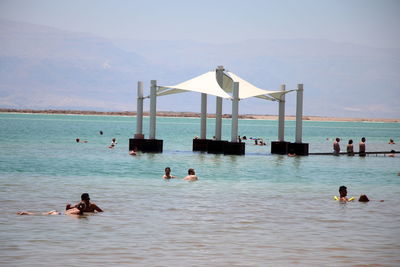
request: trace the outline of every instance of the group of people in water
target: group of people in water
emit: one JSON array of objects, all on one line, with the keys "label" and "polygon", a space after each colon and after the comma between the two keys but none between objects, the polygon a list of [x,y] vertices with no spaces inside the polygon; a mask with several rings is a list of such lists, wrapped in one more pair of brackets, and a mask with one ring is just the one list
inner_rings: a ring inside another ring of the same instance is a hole
[{"label": "group of people in water", "polygon": [[[347,202],[354,201],[355,199],[354,197],[348,198],[347,195],[347,187],[345,186],[340,186],[339,189],[339,197],[335,196],[334,199],[341,202]],[[368,202],[370,201],[367,195],[363,194],[361,194],[358,200],[360,202]],[[384,202],[384,200],[380,200],[380,202]]]},{"label": "group of people in water", "polygon": [[[195,173],[195,170],[193,168],[189,168],[188,170],[188,174],[187,176],[183,178],[183,180],[188,181],[197,181],[198,179],[198,178]],[[171,169],[170,167],[166,167],[165,170],[165,174],[163,175],[163,179],[169,180],[170,179],[177,178],[177,177],[171,174]]]},{"label": "group of people in water", "polygon": [[[116,138],[112,138],[111,143],[108,147],[108,148],[112,149],[116,146],[117,142],[116,143]],[[74,140],[78,143],[88,143],[88,140],[83,140],[79,138],[77,138]],[[99,133],[101,135],[103,135],[103,131],[100,130]]]},{"label": "group of people in water", "polygon": [[[359,143],[359,156],[361,157],[365,157],[366,155],[366,138],[364,137],[362,137],[360,142]],[[353,140],[351,138],[348,142],[346,149],[347,155],[350,156],[354,156],[355,153],[354,152]],[[335,155],[339,155],[340,153],[340,146],[339,142],[341,141],[340,138],[336,138],[333,144],[333,154]]]}]

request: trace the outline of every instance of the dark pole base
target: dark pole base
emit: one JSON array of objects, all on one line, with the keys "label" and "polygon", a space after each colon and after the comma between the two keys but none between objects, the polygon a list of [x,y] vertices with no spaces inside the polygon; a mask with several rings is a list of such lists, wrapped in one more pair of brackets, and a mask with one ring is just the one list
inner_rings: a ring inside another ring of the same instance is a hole
[{"label": "dark pole base", "polygon": [[208,153],[217,154],[223,154],[224,152],[224,147],[225,143],[228,143],[228,141],[218,140],[210,140],[208,144],[207,151]]},{"label": "dark pole base", "polygon": [[290,153],[294,152],[296,155],[307,156],[309,155],[309,144],[307,143],[290,143],[289,146],[289,153]]},{"label": "dark pole base", "polygon": [[163,151],[163,140],[153,139],[141,139],[131,138],[133,139],[129,139],[129,150],[133,150],[136,148],[137,151],[145,152],[162,153]]},{"label": "dark pole base", "polygon": [[289,146],[290,142],[282,141],[272,141],[271,144],[271,154],[277,154],[284,155],[288,154],[289,150]]},{"label": "dark pole base", "polygon": [[245,153],[245,143],[241,142],[226,142],[224,145],[224,154],[227,155],[244,155]]},{"label": "dark pole base", "polygon": [[193,143],[192,150],[194,151],[198,151],[207,152],[208,150],[208,143],[212,141],[213,140],[205,139],[193,139]]}]

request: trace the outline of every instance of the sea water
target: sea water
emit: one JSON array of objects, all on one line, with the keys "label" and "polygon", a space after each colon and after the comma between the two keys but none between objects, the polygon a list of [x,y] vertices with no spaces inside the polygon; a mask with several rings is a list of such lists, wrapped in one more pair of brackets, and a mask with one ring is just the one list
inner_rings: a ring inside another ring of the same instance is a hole
[{"label": "sea water", "polygon": [[[267,146],[256,146],[252,140],[246,140],[246,156],[229,156],[191,152],[192,138],[199,134],[200,120],[196,118],[157,118],[157,139],[164,139],[164,153],[141,153],[133,157],[128,154],[128,140],[135,132],[135,117],[23,114],[0,114],[0,266],[102,266],[121,265],[144,266],[281,266],[295,265],[306,266],[363,266],[368,264],[382,266],[400,266],[400,156],[371,155],[366,157],[322,156],[289,157],[270,154],[270,142],[277,137],[277,122],[264,120],[239,120],[239,134],[248,138],[263,138]],[[333,139],[340,136],[342,151],[349,138],[355,140],[355,152],[361,137],[367,137],[367,151],[381,151],[400,150],[400,123],[324,122],[303,121],[303,142],[308,143],[310,152],[331,152]],[[64,215],[52,216],[40,215],[50,210],[63,211],[66,203],[77,203],[84,192],[89,192],[92,201],[103,209],[104,213],[74,217]],[[349,195],[357,198],[361,194],[367,194],[371,201],[367,203],[354,202],[343,204],[333,200],[341,185],[347,186]],[[186,182],[181,179],[163,180],[162,176],[167,165],[172,168],[172,174],[180,178],[185,177],[188,168],[194,168],[199,178],[198,182]],[[295,122],[286,121],[286,140],[294,141]],[[223,139],[230,140],[230,120],[223,120]],[[207,136],[212,138],[214,130],[214,120],[208,119]],[[24,216],[16,215],[17,211],[31,211],[36,215]],[[112,137],[117,139],[116,148],[109,149]],[[144,128],[147,137],[148,121],[145,117]],[[388,145],[390,137],[398,144]],[[76,138],[89,142],[75,143]]]}]

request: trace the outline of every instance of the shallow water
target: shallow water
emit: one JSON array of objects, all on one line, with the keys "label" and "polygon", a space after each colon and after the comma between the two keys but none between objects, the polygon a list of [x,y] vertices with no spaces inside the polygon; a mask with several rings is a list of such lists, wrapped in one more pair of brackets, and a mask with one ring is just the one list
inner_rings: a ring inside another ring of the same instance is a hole
[{"label": "shallow water", "polygon": [[[199,120],[190,118],[157,118],[157,137],[164,140],[164,154],[140,154],[134,157],[128,155],[128,139],[135,131],[135,119],[131,117],[8,114],[0,114],[0,213],[0,266],[109,266],[113,264],[145,266],[256,266],[296,265],[309,266],[357,266],[371,264],[386,266],[400,266],[400,175],[400,157],[371,156],[367,157],[327,156],[289,157],[270,154],[270,141],[276,138],[277,122],[258,120],[240,120],[239,133],[248,137],[262,137],[269,145],[262,147],[253,145],[251,141],[246,142],[246,156],[227,156],[191,152],[191,140],[199,131]],[[367,150],[399,150],[400,124],[392,123],[311,122],[305,121],[303,141],[310,143],[310,152],[331,152],[333,137],[341,137],[344,143],[351,137],[357,142],[364,135],[367,139]],[[91,197],[106,212],[77,218],[68,216],[45,216],[39,214],[53,209],[62,211],[67,202],[77,202],[82,192],[89,192]],[[347,185],[350,196],[368,195],[372,202],[341,204],[333,200],[340,185]],[[182,177],[191,166],[201,179],[197,182],[185,182],[179,179],[164,181],[161,177],[166,166],[171,166],[173,174]],[[287,140],[293,140],[295,122],[287,122],[286,132]],[[224,139],[229,139],[230,121],[224,120]],[[39,215],[19,216],[15,213],[22,210],[34,211]],[[208,120],[208,137],[213,135],[213,120]],[[118,143],[115,149],[107,148],[114,136]],[[77,137],[90,141],[85,144],[74,142]],[[398,144],[387,145],[388,138],[393,138]],[[143,129],[149,128],[147,118]]]}]

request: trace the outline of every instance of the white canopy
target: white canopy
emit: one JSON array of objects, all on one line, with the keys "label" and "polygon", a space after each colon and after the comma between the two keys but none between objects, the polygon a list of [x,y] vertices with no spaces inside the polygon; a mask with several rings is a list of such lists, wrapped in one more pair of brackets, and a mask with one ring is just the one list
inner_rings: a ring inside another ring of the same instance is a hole
[{"label": "white canopy", "polygon": [[[231,98],[231,96],[224,91],[219,85],[216,79],[216,71],[211,71],[204,74],[189,80],[173,86],[160,86],[156,96],[159,96],[183,92],[187,91],[191,91],[209,94],[224,98]],[[170,88],[173,90],[166,90]]]},{"label": "white canopy", "polygon": [[261,89],[255,86],[231,72],[224,72],[223,79],[223,87],[222,89],[216,78],[216,71],[211,71],[204,74],[173,86],[158,86],[157,96],[161,96],[189,91],[204,93],[225,98],[233,98],[228,93],[232,93],[233,82],[239,82],[239,99],[243,99],[253,97],[261,98],[267,100],[274,101],[279,100],[281,96],[295,90],[281,91],[270,91]]}]

